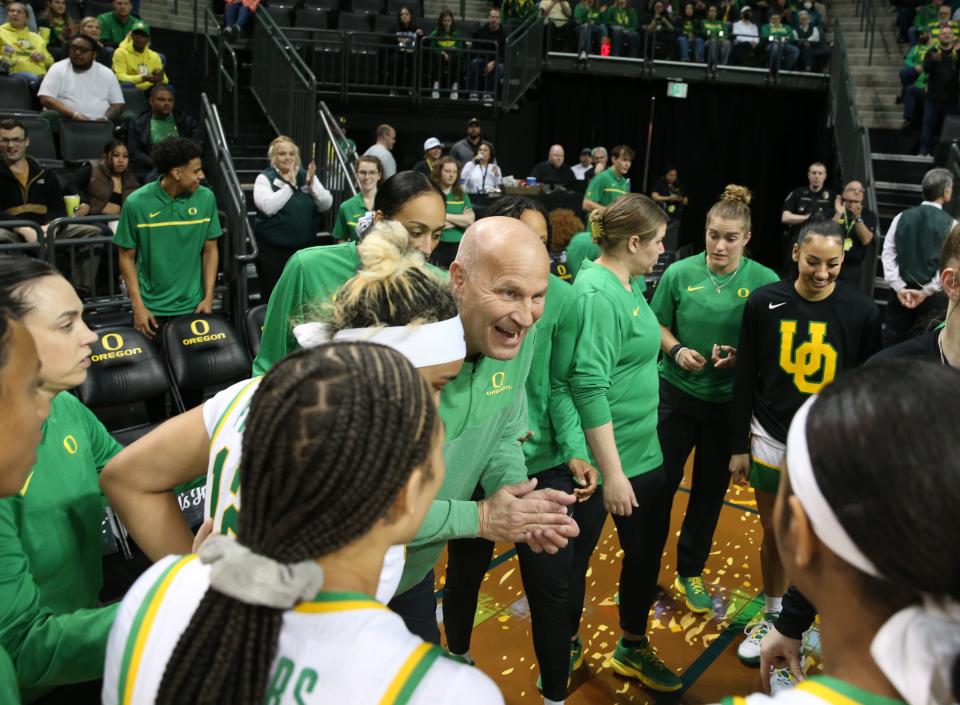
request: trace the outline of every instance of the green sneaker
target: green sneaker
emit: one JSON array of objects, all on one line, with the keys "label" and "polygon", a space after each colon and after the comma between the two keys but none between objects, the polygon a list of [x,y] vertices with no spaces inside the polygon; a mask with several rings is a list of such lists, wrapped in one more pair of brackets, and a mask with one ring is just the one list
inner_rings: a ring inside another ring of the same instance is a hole
[{"label": "green sneaker", "polygon": [[[569,671],[567,685],[569,686],[573,672],[583,666],[584,660],[582,644],[578,636],[576,639],[571,642],[569,665]],[[542,677],[538,675],[537,685],[538,691],[542,692]]]},{"label": "green sneaker", "polygon": [[614,671],[620,675],[636,679],[649,689],[660,692],[673,692],[679,690],[683,687],[683,683],[679,676],[666,666],[656,653],[655,649],[650,644],[646,638],[638,648],[630,648],[623,646],[622,638],[618,643],[610,661]]},{"label": "green sneaker", "polygon": [[706,613],[714,611],[711,597],[704,584],[702,576],[688,577],[682,577],[678,575],[673,586],[684,596],[684,601],[688,609],[695,613]]}]

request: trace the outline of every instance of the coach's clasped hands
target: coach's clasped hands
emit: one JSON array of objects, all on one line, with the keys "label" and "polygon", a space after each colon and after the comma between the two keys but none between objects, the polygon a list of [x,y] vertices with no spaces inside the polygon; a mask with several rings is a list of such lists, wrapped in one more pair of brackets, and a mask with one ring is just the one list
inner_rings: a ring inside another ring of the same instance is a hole
[{"label": "coach's clasped hands", "polygon": [[537,479],[530,480],[502,487],[492,495],[478,503],[478,536],[492,541],[504,541],[527,543],[533,551],[553,554],[567,545],[569,539],[579,535],[579,525],[567,514],[567,506],[577,502],[576,496],[553,489],[536,490]]}]

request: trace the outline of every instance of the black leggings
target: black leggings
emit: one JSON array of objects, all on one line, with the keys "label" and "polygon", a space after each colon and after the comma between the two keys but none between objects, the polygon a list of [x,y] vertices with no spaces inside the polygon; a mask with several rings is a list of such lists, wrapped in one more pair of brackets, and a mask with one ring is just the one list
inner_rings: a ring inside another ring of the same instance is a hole
[{"label": "black leggings", "polygon": [[259,253],[255,266],[257,271],[261,303],[266,304],[282,274],[286,264],[291,257],[302,248],[310,246],[309,244],[298,247],[286,247],[273,244],[260,239],[258,243]]},{"label": "black leggings", "polygon": [[[533,642],[541,673],[544,697],[554,700],[563,700],[567,694],[570,644],[566,626],[568,610],[568,584],[573,556],[573,541],[556,554],[536,553],[525,544],[516,545],[522,581],[530,609]],[[492,557],[494,543],[483,539],[463,539],[448,542],[448,563],[443,598],[444,625],[448,647],[453,653],[462,654],[469,650],[471,633],[476,612],[479,589]],[[538,478],[538,489],[551,488],[569,493],[573,492],[573,478],[566,465],[560,465],[530,476]],[[572,516],[577,517],[576,507]]]},{"label": "black leggings", "polygon": [[[657,594],[660,565],[669,526],[671,493],[663,466],[654,469],[630,479],[639,506],[634,508],[630,516],[613,516],[623,554],[619,585],[619,603],[620,625],[622,631],[637,635],[646,634],[649,611]],[[589,500],[576,506],[575,517],[580,528],[580,534],[574,542],[572,573],[569,584],[569,637],[578,634],[584,604],[586,572],[603,528],[607,513],[603,507],[602,486]]]},{"label": "black leggings", "polygon": [[436,602],[434,590],[435,575],[432,569],[422,580],[405,592],[394,596],[387,605],[391,610],[402,617],[408,630],[425,641],[436,644],[440,644],[440,635],[436,617]]},{"label": "black leggings", "polygon": [[729,439],[728,419],[730,415],[730,402],[707,402],[687,394],[665,380],[661,380],[658,432],[664,459],[664,467],[671,496],[675,494],[683,478],[684,466],[691,451],[695,449],[691,490],[678,544],[677,574],[683,577],[701,576],[712,545],[714,533],[730,478],[729,463],[731,453]]}]

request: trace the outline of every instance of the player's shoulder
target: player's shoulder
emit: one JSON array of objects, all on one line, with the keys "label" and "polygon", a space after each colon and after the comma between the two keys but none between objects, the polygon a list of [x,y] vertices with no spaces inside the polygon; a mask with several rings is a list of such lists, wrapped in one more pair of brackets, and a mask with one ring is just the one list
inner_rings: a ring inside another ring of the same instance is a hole
[{"label": "player's shoulder", "polygon": [[493,680],[477,668],[442,654],[437,654],[429,670],[421,683],[416,689],[410,701],[410,705],[501,705],[505,700]]},{"label": "player's shoulder", "polygon": [[847,311],[871,312],[877,309],[875,302],[868,296],[861,291],[854,285],[837,281],[835,293],[837,301],[842,302],[843,309]]},{"label": "player's shoulder", "polygon": [[219,392],[203,404],[203,415],[208,434],[212,435],[221,418],[234,406],[234,402],[239,400],[243,397],[252,397],[259,385],[262,375],[242,380]]},{"label": "player's shoulder", "polygon": [[750,295],[747,305],[754,307],[761,307],[771,303],[777,303],[790,301],[796,299],[798,295],[796,293],[792,281],[774,281],[756,288]]}]

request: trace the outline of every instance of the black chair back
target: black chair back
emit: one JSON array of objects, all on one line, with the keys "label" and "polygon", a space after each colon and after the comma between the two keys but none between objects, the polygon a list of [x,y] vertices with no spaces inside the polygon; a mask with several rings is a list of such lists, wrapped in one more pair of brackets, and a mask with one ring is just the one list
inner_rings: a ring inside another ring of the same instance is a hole
[{"label": "black chair back", "polygon": [[91,363],[86,380],[76,391],[78,397],[87,407],[98,408],[141,402],[163,395],[171,388],[170,380],[158,350],[143,334],[128,326],[109,326],[97,330],[98,340],[92,345]]},{"label": "black chair back", "polygon": [[139,115],[149,109],[149,105],[144,91],[134,87],[132,88],[122,88],[123,95],[126,109],[130,111],[135,115]]},{"label": "black chair back", "polygon": [[359,13],[378,14],[384,12],[384,0],[351,0],[350,7],[351,11],[355,13]]},{"label": "black chair back", "polygon": [[[19,118],[26,128],[30,140],[30,144],[27,149],[28,154],[39,160],[58,160],[57,150],[53,138],[52,130],[48,121],[38,117],[36,118]],[[103,145],[101,143],[101,157]]]},{"label": "black chair back", "polygon": [[162,342],[167,362],[174,382],[180,390],[197,390],[223,386],[250,376],[251,360],[239,335],[226,319],[214,314],[193,314],[176,318],[165,326],[162,333]]},{"label": "black chair back", "polygon": [[31,111],[34,109],[32,98],[26,81],[18,77],[4,76],[0,76],[0,110]]},{"label": "black chair back", "polygon": [[363,13],[344,12],[340,12],[338,16],[338,29],[345,32],[372,32],[371,15]]},{"label": "black chair back", "polygon": [[249,350],[252,358],[256,357],[258,353],[262,336],[264,321],[267,308],[267,304],[262,304],[248,310],[245,315],[245,330]]},{"label": "black chair back", "polygon": [[300,28],[327,29],[330,23],[328,11],[311,7],[304,7],[296,10],[295,17],[295,27]]},{"label": "black chair back", "polygon": [[102,158],[104,145],[113,137],[113,124],[109,122],[62,120],[60,126],[60,136],[61,156],[63,160],[76,161],[98,159]]}]

